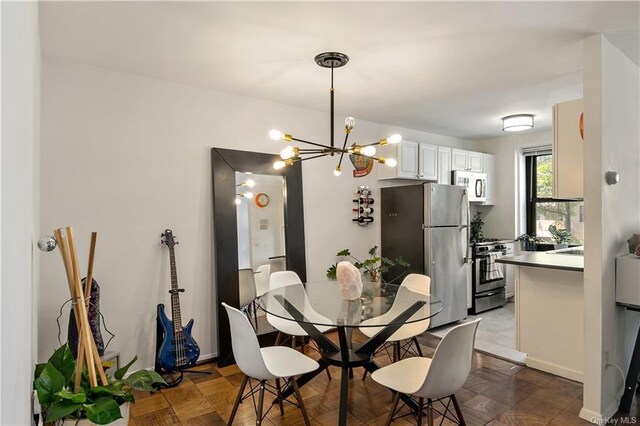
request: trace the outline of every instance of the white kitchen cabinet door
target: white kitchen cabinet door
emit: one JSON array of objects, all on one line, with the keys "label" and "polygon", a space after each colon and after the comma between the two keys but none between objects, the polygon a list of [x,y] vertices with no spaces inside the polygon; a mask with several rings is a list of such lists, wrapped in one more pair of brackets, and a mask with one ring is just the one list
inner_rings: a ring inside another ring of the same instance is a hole
[{"label": "white kitchen cabinet door", "polygon": [[452,157],[451,166],[452,170],[467,170],[468,166],[468,151],[457,149],[452,149]]},{"label": "white kitchen cabinet door", "polygon": [[486,200],[485,205],[495,205],[495,185],[496,181],[495,176],[495,155],[484,153],[483,156],[483,172],[487,175],[486,185],[487,183],[486,192]]},{"label": "white kitchen cabinet door", "polygon": [[438,178],[437,180],[439,184],[451,184],[451,173],[452,169],[451,165],[452,157],[452,151],[450,147],[437,146],[438,162]]},{"label": "white kitchen cabinet door", "polygon": [[554,198],[562,199],[583,198],[583,139],[581,133],[581,118],[583,110],[583,101],[581,99],[553,105],[553,128],[554,138],[552,150],[553,156],[553,186]]},{"label": "white kitchen cabinet door", "polygon": [[398,157],[397,172],[397,177],[400,178],[414,179],[418,178],[419,172],[419,142],[403,141],[397,148]]},{"label": "white kitchen cabinet door", "polygon": [[[510,298],[515,297],[515,288],[516,270],[517,266],[507,264],[503,264],[504,268],[505,286],[505,295],[507,299]],[[507,256],[515,255],[515,243],[508,243],[504,245],[507,247]]]},{"label": "white kitchen cabinet door", "polygon": [[423,143],[419,143],[419,180],[437,181],[438,177],[438,147],[434,145]]},{"label": "white kitchen cabinet door", "polygon": [[467,166],[470,171],[482,173],[483,171],[483,153],[478,152],[468,151],[468,157]]}]

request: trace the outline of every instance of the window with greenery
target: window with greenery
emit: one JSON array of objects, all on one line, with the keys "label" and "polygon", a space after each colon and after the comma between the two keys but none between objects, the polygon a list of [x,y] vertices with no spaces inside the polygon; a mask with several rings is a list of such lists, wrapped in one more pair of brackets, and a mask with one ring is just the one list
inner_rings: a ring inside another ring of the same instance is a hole
[{"label": "window with greenery", "polygon": [[[549,153],[545,155],[534,155],[526,157],[527,195],[527,233],[537,235],[545,243],[561,243],[553,237],[558,235],[558,230],[565,234],[570,234],[570,238],[563,238],[570,244],[582,244],[584,236],[584,204],[582,199],[553,199],[553,192],[552,157]],[[566,229],[566,233],[561,231]]]}]

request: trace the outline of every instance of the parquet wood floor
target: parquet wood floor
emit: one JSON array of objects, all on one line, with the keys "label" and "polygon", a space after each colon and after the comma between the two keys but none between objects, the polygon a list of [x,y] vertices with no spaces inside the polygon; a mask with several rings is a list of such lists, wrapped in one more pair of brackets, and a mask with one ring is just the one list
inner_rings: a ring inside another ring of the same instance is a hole
[{"label": "parquet wood floor", "polygon": [[[591,424],[577,417],[582,405],[582,385],[578,383],[475,352],[469,379],[457,394],[467,425],[546,425],[566,426]],[[210,376],[188,375],[178,387],[151,394],[137,394],[129,425],[133,426],[156,425],[225,425],[230,413],[243,375],[235,365],[223,368],[211,363],[200,365],[197,369],[213,372]],[[362,369],[357,369],[349,387],[349,425],[384,425],[392,400],[392,394],[369,378],[362,382]],[[331,366],[332,381],[324,374],[319,375],[301,389],[312,424],[316,426],[337,424],[340,381],[340,370]],[[299,410],[293,405],[285,404],[285,414],[281,416],[276,405],[270,410],[263,424],[268,426],[281,425],[299,426],[304,424]],[[255,412],[250,400],[240,405],[234,425],[255,425]],[[431,356],[438,340],[425,335],[420,340],[425,356]],[[397,426],[415,424],[411,415],[392,423]],[[386,355],[382,354],[376,359],[382,366],[390,363]],[[638,406],[634,404],[632,415],[638,414]],[[353,339],[358,340],[364,338],[356,332]],[[318,355],[312,351],[306,350],[310,356]],[[452,424],[445,419],[443,425]],[[436,426],[442,418],[436,418]]]}]

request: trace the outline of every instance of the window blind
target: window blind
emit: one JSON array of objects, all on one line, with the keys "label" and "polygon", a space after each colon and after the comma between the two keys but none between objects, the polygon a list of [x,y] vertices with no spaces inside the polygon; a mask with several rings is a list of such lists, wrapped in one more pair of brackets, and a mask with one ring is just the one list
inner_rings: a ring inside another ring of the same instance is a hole
[{"label": "window blind", "polygon": [[552,155],[552,146],[550,145],[543,145],[545,146],[530,147],[522,148],[522,154],[525,156],[548,155]]}]

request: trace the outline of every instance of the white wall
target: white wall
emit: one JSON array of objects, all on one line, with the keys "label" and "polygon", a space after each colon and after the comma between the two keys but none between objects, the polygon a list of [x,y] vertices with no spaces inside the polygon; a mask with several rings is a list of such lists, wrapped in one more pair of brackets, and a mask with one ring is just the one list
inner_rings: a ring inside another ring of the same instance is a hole
[{"label": "white wall", "polygon": [[[615,257],[627,252],[626,238],[640,230],[640,190],[638,184],[640,173],[640,76],[639,67],[601,35],[594,35],[584,41],[584,104],[585,128],[584,155],[585,221],[588,225],[585,234],[585,347],[584,406],[580,416],[587,419],[612,415],[617,409],[623,381],[615,368],[606,366],[606,354],[626,372],[638,328],[640,314],[615,306]],[[609,187],[604,180],[604,173],[610,170],[620,173],[620,183]]]},{"label": "white wall", "polygon": [[[212,207],[210,147],[277,153],[283,146],[267,137],[269,129],[278,128],[307,139],[328,142],[328,112],[317,112],[81,65],[45,60],[43,64],[42,167],[41,227],[44,232],[69,224],[74,226],[78,237],[81,265],[85,268],[89,231],[96,230],[98,235],[95,275],[102,288],[102,309],[109,327],[117,334],[111,349],[120,350],[125,361],[138,353],[141,367],[153,366],[155,331],[155,305],[160,302],[168,303],[169,274],[166,250],[159,245],[160,231],[171,227],[182,243],[177,247],[178,281],[187,290],[181,296],[184,318],[193,317],[195,321],[194,336],[206,357],[216,353],[216,304],[212,278]],[[352,198],[358,185],[378,186],[375,172],[364,178],[354,179],[347,168],[339,179],[332,175],[335,159],[326,158],[303,163],[303,170],[307,271],[309,280],[322,280],[338,249],[348,247],[361,256],[380,240],[378,226],[360,227],[351,222]],[[43,358],[57,345],[55,320],[60,306],[67,298],[63,269],[58,252],[43,256],[39,329],[39,358]],[[426,140],[473,150],[476,143],[404,129],[358,121],[353,135],[357,141],[374,140],[397,131],[412,140]],[[318,105],[328,104],[328,98],[318,99]],[[338,117],[336,121],[339,126],[344,118]]]},{"label": "white wall", "polygon": [[526,231],[524,197],[525,193],[524,162],[521,152],[523,148],[550,145],[553,141],[552,130],[515,134],[493,139],[478,141],[478,147],[480,151],[488,153],[495,154],[495,206],[478,206],[485,224],[483,228],[484,235],[488,237],[507,238],[513,238]]},{"label": "white wall", "polygon": [[1,93],[2,97],[0,167],[1,196],[0,294],[0,425],[30,425],[32,377],[37,345],[35,327],[37,311],[35,307],[34,279],[37,275],[37,262],[33,252],[34,244],[38,234],[36,221],[39,129],[40,105],[40,48],[38,18],[38,5],[34,2],[2,2],[0,6],[2,50]]}]

